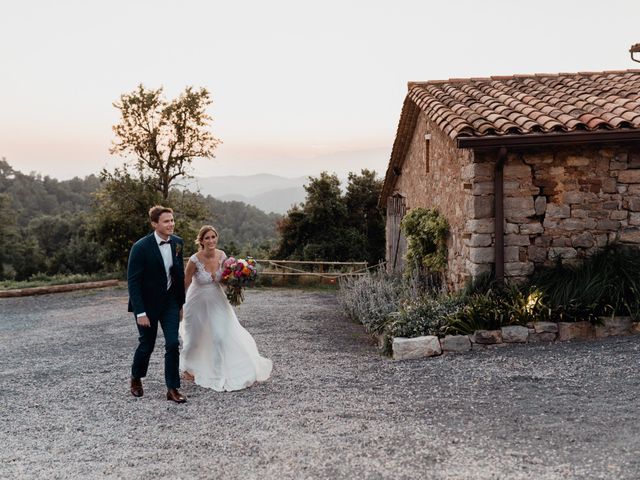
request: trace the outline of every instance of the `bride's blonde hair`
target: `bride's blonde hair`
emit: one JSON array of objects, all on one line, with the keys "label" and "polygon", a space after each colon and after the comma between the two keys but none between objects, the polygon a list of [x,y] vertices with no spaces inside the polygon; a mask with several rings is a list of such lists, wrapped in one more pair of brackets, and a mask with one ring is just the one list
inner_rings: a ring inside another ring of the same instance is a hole
[{"label": "bride's blonde hair", "polygon": [[217,231],[213,226],[209,225],[205,225],[200,228],[200,229],[195,240],[195,244],[198,246],[199,250],[203,250],[204,246],[203,243],[203,239],[205,235],[209,232],[213,232],[216,238],[220,237]]}]

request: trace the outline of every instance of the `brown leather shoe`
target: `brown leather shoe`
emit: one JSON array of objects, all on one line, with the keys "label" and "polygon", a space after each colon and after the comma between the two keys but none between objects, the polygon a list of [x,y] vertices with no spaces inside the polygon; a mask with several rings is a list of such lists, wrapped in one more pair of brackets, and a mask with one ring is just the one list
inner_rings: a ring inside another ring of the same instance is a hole
[{"label": "brown leather shoe", "polygon": [[143,388],[142,384],[141,379],[132,377],[131,380],[131,394],[135,397],[142,397],[143,395]]},{"label": "brown leather shoe", "polygon": [[177,403],[185,403],[186,401],[186,397],[181,394],[177,389],[168,389],[167,394],[167,400],[173,401]]}]

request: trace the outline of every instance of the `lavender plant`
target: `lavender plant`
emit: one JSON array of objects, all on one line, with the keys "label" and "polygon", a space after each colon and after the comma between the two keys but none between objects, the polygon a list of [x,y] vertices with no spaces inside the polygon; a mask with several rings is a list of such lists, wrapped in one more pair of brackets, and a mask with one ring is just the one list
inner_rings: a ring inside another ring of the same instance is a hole
[{"label": "lavender plant", "polygon": [[361,322],[370,333],[382,333],[391,313],[398,311],[403,300],[406,289],[401,277],[397,275],[389,274],[382,267],[370,273],[357,277],[345,277],[341,279],[338,300],[348,317],[355,321]]}]

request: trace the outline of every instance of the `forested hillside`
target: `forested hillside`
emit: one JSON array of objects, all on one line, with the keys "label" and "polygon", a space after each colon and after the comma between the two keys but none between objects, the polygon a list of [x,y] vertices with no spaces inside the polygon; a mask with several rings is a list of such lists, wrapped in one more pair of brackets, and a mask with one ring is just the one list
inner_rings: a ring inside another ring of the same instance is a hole
[{"label": "forested hillside", "polygon": [[14,170],[5,159],[0,159],[0,195],[7,195],[11,202],[11,209],[19,226],[25,226],[36,217],[44,215],[55,215],[66,213],[88,212],[91,207],[92,194],[100,187],[100,181],[97,176],[93,175],[81,179],[77,178],[65,181],[59,181],[47,176],[43,177],[38,174],[27,174]]},{"label": "forested hillside", "polygon": [[[63,181],[33,173],[27,174],[14,170],[5,159],[0,159],[0,279],[5,278],[24,280],[38,273],[50,274],[91,273],[122,270],[122,262],[116,264],[105,250],[106,239],[96,213],[95,195],[102,187],[101,179],[94,175]],[[255,207],[239,202],[226,202],[196,194],[190,194],[200,203],[207,207],[201,216],[203,223],[212,223],[221,234],[220,246],[232,254],[251,253],[257,256],[267,255],[276,238],[276,223],[281,217],[275,214],[267,214]],[[121,221],[137,222],[142,219],[125,219]],[[192,238],[185,238],[185,242],[192,246]]]}]

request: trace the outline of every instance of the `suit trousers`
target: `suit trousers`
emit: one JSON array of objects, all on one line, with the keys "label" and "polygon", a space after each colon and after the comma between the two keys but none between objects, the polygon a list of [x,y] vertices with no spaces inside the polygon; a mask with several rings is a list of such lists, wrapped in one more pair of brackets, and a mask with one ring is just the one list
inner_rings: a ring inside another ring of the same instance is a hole
[{"label": "suit trousers", "polygon": [[135,378],[142,378],[146,376],[151,355],[154,349],[157,335],[158,324],[161,325],[165,341],[165,359],[164,364],[165,380],[167,388],[180,388],[179,365],[179,340],[178,336],[180,307],[171,290],[167,294],[167,306],[158,318],[150,318],[150,327],[142,327],[136,323],[139,333],[139,343],[134,355],[131,374]]}]

